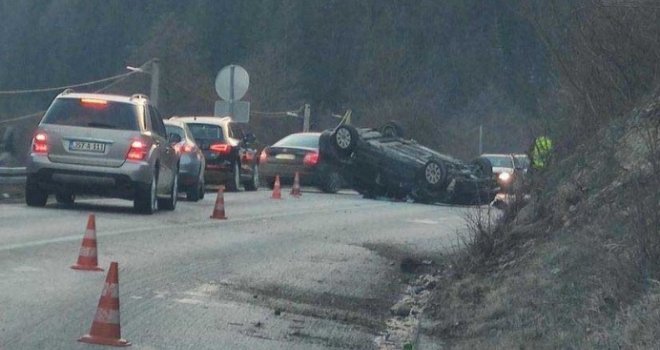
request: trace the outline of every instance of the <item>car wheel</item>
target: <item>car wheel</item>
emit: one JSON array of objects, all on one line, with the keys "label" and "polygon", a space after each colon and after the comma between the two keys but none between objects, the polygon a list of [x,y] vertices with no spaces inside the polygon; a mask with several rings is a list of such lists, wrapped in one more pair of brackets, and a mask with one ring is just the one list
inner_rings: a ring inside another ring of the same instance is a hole
[{"label": "car wheel", "polygon": [[157,182],[157,176],[155,173],[150,184],[146,186],[138,188],[134,202],[134,209],[139,212],[145,214],[149,215],[154,213],[158,208],[158,202],[156,194]]},{"label": "car wheel", "polygon": [[333,134],[333,144],[334,146],[340,154],[345,156],[351,154],[354,150],[357,143],[358,134],[356,129],[349,125],[342,125],[337,128]]},{"label": "car wheel", "polygon": [[328,174],[324,179],[324,181],[321,187],[321,190],[326,193],[334,193],[338,192],[341,188],[342,182],[341,176],[336,172],[333,171]]},{"label": "car wheel", "polygon": [[252,175],[250,181],[245,183],[244,187],[246,191],[255,191],[258,189],[259,185],[259,168],[258,164],[255,164],[253,168]]},{"label": "car wheel", "polygon": [[473,162],[477,167],[478,168],[480,177],[489,178],[493,176],[492,164],[489,159],[482,157],[478,157],[480,158],[476,158]]},{"label": "car wheel", "polygon": [[205,183],[203,177],[200,181],[199,190],[199,200],[204,199],[205,195]]},{"label": "car wheel", "polygon": [[272,190],[274,187],[275,179],[273,178],[267,178],[264,180],[268,188]]},{"label": "car wheel", "polygon": [[381,126],[379,130],[382,135],[388,137],[397,137],[402,138],[404,135],[404,131],[401,125],[395,121],[391,121]]},{"label": "car wheel", "polygon": [[177,168],[172,183],[169,197],[165,199],[159,199],[158,202],[160,208],[170,211],[175,210],[177,202],[178,196],[178,170]]},{"label": "car wheel", "polygon": [[427,187],[432,188],[440,188],[446,182],[447,176],[447,171],[446,167],[443,162],[434,160],[430,160],[424,165],[423,169],[422,178],[423,182]]},{"label": "car wheel", "polygon": [[227,191],[232,192],[238,191],[240,186],[240,166],[238,162],[239,161],[235,161],[233,166],[232,177],[227,183],[226,188]]},{"label": "car wheel", "polygon": [[57,202],[61,204],[69,206],[74,204],[75,199],[75,195],[70,193],[56,193],[55,197]]},{"label": "car wheel", "polygon": [[26,189],[25,198],[27,206],[38,207],[43,207],[46,205],[48,197],[48,193],[40,188],[34,179],[32,175],[28,175],[26,182]]}]

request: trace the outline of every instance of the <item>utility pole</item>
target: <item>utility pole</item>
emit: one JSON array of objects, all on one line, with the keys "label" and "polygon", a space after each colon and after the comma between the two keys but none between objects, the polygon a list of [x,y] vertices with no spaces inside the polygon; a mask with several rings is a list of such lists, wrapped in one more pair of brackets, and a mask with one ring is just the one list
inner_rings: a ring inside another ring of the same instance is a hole
[{"label": "utility pole", "polygon": [[309,132],[310,128],[310,106],[309,104],[305,104],[304,107],[303,126],[303,132]]},{"label": "utility pole", "polygon": [[151,84],[150,99],[152,103],[155,107],[158,107],[159,97],[159,74],[160,76],[159,59],[157,58],[153,58],[151,64]]},{"label": "utility pole", "polygon": [[483,128],[481,124],[479,127],[479,155],[483,154]]}]

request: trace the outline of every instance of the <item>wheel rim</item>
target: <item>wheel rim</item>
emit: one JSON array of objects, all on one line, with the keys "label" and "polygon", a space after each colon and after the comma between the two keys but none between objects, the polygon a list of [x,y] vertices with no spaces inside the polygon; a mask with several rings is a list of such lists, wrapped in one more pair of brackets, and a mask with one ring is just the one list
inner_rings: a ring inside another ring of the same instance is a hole
[{"label": "wheel rim", "polygon": [[436,185],[437,184],[441,181],[442,177],[442,171],[440,167],[437,163],[429,163],[426,168],[425,173],[425,177],[428,183],[432,185]]},{"label": "wheel rim", "polygon": [[178,174],[176,174],[174,178],[172,189],[172,201],[173,207],[175,206],[178,199]]},{"label": "wheel rim", "polygon": [[237,190],[240,186],[240,169],[238,163],[235,163],[234,170],[234,185]]},{"label": "wheel rim", "polygon": [[253,184],[254,188],[256,188],[258,187],[259,177],[259,169],[258,165],[255,165],[253,171]]},{"label": "wheel rim", "polygon": [[351,134],[349,130],[345,128],[341,128],[337,131],[336,136],[336,142],[338,146],[342,149],[347,149],[350,145],[351,144],[352,138]]},{"label": "wheel rim", "polygon": [[151,184],[150,196],[150,200],[151,210],[153,211],[157,210],[157,205],[156,186],[156,182],[157,182],[156,178],[153,178]]}]

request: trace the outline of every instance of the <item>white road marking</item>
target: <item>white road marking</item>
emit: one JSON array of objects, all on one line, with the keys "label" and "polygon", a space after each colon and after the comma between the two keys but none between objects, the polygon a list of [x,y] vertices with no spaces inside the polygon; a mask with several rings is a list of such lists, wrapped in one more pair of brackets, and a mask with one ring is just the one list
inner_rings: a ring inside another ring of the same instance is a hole
[{"label": "white road marking", "polygon": [[439,221],[436,221],[428,219],[413,219],[409,220],[406,220],[406,222],[420,224],[432,225],[436,225],[440,223]]},{"label": "white road marking", "polygon": [[[388,206],[390,203],[375,205],[360,205],[360,206],[336,208],[332,209],[324,208],[298,211],[294,213],[275,213],[241,218],[237,218],[221,222],[222,223],[247,222],[258,220],[266,220],[266,219],[300,215],[327,213],[330,211],[339,212],[344,211],[348,209],[353,210],[369,210],[375,208]],[[204,221],[181,224],[171,224],[156,226],[149,226],[113,231],[108,231],[101,233],[97,233],[97,237],[113,236],[122,234],[171,229],[174,227],[210,227],[220,224],[217,220],[210,220]],[[42,246],[55,243],[61,243],[81,240],[81,235],[70,235],[51,239],[39,240],[0,246],[0,251],[7,251]]]}]

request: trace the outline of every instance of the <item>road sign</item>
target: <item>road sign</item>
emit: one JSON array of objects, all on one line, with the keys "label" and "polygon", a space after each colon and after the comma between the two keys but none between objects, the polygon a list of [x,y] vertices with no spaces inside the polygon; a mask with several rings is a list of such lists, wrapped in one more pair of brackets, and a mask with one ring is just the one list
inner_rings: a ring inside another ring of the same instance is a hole
[{"label": "road sign", "polygon": [[232,101],[239,100],[244,96],[248,89],[249,85],[249,76],[247,72],[243,67],[236,65],[228,65],[221,69],[216,78],[215,83],[215,88],[218,95],[226,101]]},{"label": "road sign", "polygon": [[214,116],[222,117],[225,116],[231,116],[233,120],[244,123],[248,123],[250,115],[250,103],[245,101],[216,101],[215,103]]}]

